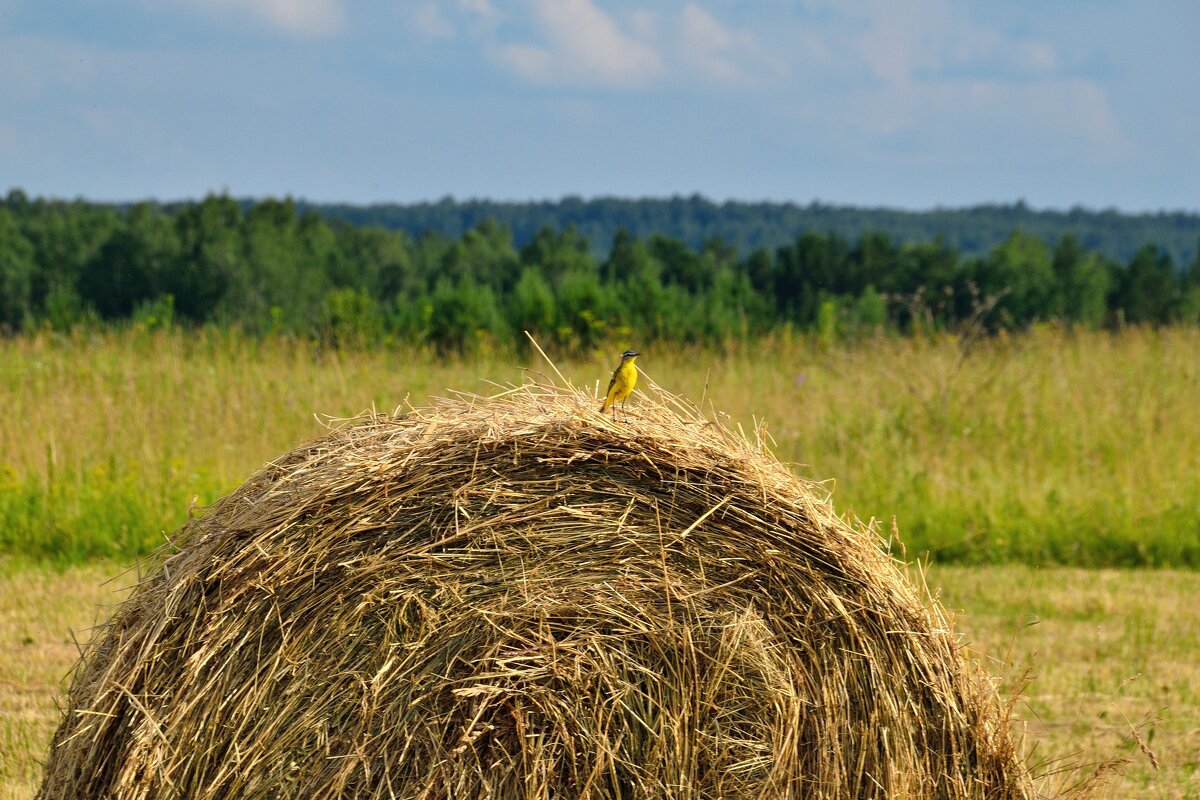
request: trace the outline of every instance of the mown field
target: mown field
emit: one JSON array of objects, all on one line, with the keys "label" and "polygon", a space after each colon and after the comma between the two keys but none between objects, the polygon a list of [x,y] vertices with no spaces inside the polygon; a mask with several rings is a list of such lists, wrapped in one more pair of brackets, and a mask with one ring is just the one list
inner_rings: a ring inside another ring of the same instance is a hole
[{"label": "mown field", "polygon": [[[745,428],[764,420],[780,457],[811,478],[829,481],[838,510],[890,525],[894,515],[910,554],[930,553],[938,562],[1061,564],[1083,566],[1200,566],[1200,470],[1194,469],[1200,446],[1200,329],[1132,329],[1116,334],[1045,329],[1021,336],[986,340],[969,349],[954,337],[874,339],[851,345],[826,345],[807,337],[784,337],[712,351],[647,352],[639,363],[648,378]],[[237,486],[265,461],[324,431],[320,416],[347,417],[371,408],[387,411],[455,390],[488,393],[494,385],[525,380],[524,366],[547,371],[540,358],[483,357],[467,362],[443,361],[421,352],[336,352],[291,340],[257,340],[215,332],[133,332],[24,337],[0,343],[0,551],[72,562],[96,556],[129,557],[151,550],[184,521],[193,502],[203,506]],[[606,382],[617,354],[604,353],[586,361],[562,360],[557,367],[578,386]]]},{"label": "mown field", "polygon": [[[838,509],[891,528],[894,515],[908,558],[933,559],[928,582],[959,615],[958,628],[1009,690],[1029,668],[1034,678],[1017,707],[1041,758],[1060,757],[1066,765],[1128,758],[1123,779],[1108,791],[1111,797],[1200,798],[1200,636],[1196,624],[1200,561],[1200,413],[1200,329],[1071,332],[1049,327],[968,346],[954,337],[882,338],[844,345],[797,336],[707,350],[656,352],[650,347],[639,362],[646,380],[687,398],[744,429],[764,421],[780,457],[806,476],[827,481]],[[536,357],[482,356],[469,361],[443,361],[423,352],[335,352],[295,340],[258,340],[217,332],[132,331],[0,340],[0,588],[0,797],[31,797],[56,716],[55,699],[76,651],[71,640],[97,619],[97,605],[116,602],[129,577],[105,584],[127,562],[161,544],[189,513],[234,488],[264,462],[325,430],[323,420],[418,403],[456,390],[481,393],[550,369]],[[577,385],[606,384],[615,352],[584,360],[556,359],[558,369]],[[1069,771],[1044,779],[1049,790],[1079,778]]]},{"label": "mown field", "polygon": [[[1052,794],[1086,779],[1101,762],[1119,761],[1098,797],[1173,800],[1200,797],[1200,630],[1195,624],[1196,597],[1200,594],[1200,572],[1044,569],[1010,566],[935,566],[926,578],[948,608],[957,611],[959,632],[991,671],[1002,678],[1004,693],[1031,679],[1016,706],[1043,790]],[[107,608],[123,597],[134,576],[117,562],[99,561],[65,568],[0,559],[0,687],[0,800],[26,800],[34,795],[47,745],[58,719],[56,703],[60,684],[77,655],[72,633],[82,639]]]}]

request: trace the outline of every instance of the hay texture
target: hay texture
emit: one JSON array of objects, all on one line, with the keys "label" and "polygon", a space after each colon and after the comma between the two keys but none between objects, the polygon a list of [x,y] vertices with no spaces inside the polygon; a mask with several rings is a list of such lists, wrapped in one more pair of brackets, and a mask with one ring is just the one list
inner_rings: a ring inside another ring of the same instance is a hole
[{"label": "hay texture", "polygon": [[820,488],[798,479],[761,447],[673,401],[639,396],[617,420],[596,414],[596,397],[578,390],[525,386],[488,398],[457,398],[401,415],[365,417],[278,459],[182,529],[155,569],[93,639],[76,673],[39,796],[49,798],[1025,798],[1033,794],[994,688],[971,667],[939,613],[912,587],[872,533],[835,516]]}]

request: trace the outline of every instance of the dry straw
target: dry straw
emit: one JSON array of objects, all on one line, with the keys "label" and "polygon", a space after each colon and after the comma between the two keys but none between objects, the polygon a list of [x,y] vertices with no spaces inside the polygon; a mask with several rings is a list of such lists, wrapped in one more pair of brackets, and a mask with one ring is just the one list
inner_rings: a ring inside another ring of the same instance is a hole
[{"label": "dry straw", "polygon": [[872,533],[835,516],[821,489],[794,476],[764,449],[663,394],[640,398],[616,421],[596,413],[597,398],[578,390],[528,385],[485,398],[461,397],[396,416],[366,416],[284,456],[183,528],[155,568],[94,638],[76,672],[39,797],[144,798],[1029,798],[1034,793],[994,688],[965,658],[940,613],[912,587]]}]

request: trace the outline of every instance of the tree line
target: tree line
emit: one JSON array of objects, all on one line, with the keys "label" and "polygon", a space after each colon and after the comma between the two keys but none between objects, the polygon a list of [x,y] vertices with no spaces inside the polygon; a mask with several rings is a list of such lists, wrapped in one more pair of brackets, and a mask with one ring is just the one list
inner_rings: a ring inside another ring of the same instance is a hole
[{"label": "tree line", "polygon": [[869,232],[884,232],[902,244],[921,243],[937,236],[966,256],[986,255],[1016,228],[1052,244],[1069,232],[1086,248],[1119,261],[1128,261],[1145,242],[1155,242],[1179,264],[1188,264],[1196,255],[1200,232],[1200,214],[1178,211],[1127,214],[1114,209],[1094,210],[1078,207],[1067,210],[1034,209],[1022,202],[917,211],[832,205],[815,201],[805,205],[775,202],[713,201],[700,195],[664,198],[566,197],[556,200],[509,202],[480,199],[457,200],[449,197],[434,202],[365,205],[299,204],[302,211],[312,210],[322,216],[359,225],[378,225],[416,235],[431,230],[456,238],[485,220],[493,220],[512,230],[516,244],[523,247],[540,229],[574,227],[592,243],[593,253],[601,259],[617,231],[623,228],[640,239],[660,234],[683,240],[691,248],[698,251],[707,240],[717,237],[737,244],[743,255],[761,246],[771,250],[791,243],[799,230],[834,231],[851,240]]},{"label": "tree line", "polygon": [[749,248],[714,236],[697,247],[659,232],[644,237],[619,228],[602,254],[575,227],[541,228],[518,247],[511,229],[487,218],[456,236],[401,231],[327,218],[288,199],[245,203],[222,195],[168,208],[146,203],[124,207],[34,199],[12,190],[0,207],[0,328],[7,331],[135,321],[148,325],[217,324],[258,334],[285,333],[319,338],[332,344],[391,341],[423,344],[445,352],[468,352],[480,347],[522,345],[525,330],[563,349],[585,351],[611,340],[705,342],[756,337],[784,325],[833,336],[925,326],[953,327],[975,319],[992,328],[1016,328],[1049,319],[1090,327],[1128,323],[1200,323],[1200,257],[1181,265],[1156,243],[1146,242],[1124,261],[1107,257],[1068,234],[1052,243],[1017,229],[983,255],[966,255],[939,237],[903,244],[884,231],[867,231],[852,239],[834,231],[804,230],[780,246]]}]

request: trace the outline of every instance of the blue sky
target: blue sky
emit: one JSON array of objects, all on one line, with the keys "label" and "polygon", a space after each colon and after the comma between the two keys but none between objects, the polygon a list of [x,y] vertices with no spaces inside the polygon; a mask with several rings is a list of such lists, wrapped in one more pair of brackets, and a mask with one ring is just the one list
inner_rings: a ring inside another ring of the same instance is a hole
[{"label": "blue sky", "polygon": [[442,0],[0,0],[0,192],[19,186],[29,194],[111,200],[195,198],[211,191],[347,202],[408,202],[452,196],[523,200],[577,195],[660,196],[698,192],[713,199],[774,200],[920,208],[1025,200],[1034,207],[1115,207],[1125,210],[1200,209],[1200,7],[1196,0],[1019,0],[972,2],[941,0]]}]

